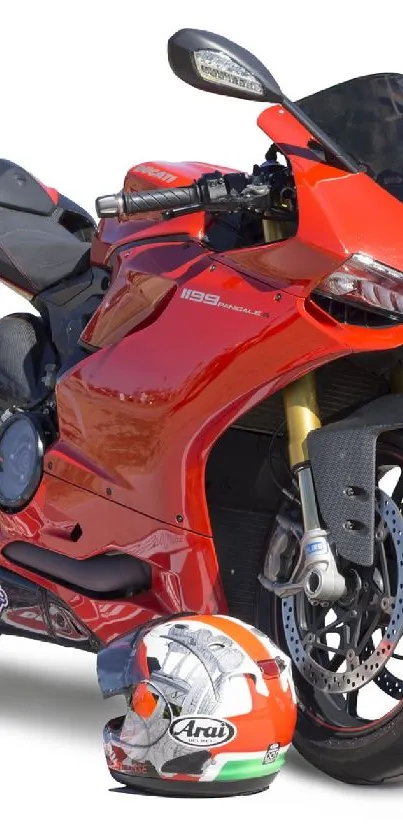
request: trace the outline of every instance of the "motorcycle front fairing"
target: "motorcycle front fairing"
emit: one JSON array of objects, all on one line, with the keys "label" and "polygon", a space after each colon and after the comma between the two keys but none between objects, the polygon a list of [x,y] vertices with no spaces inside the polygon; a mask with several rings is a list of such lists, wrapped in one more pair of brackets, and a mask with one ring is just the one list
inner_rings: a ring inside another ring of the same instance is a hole
[{"label": "motorcycle front fairing", "polygon": [[356,78],[343,82],[303,98],[298,103],[306,114],[365,168],[366,173],[399,201],[403,200],[403,75],[396,73],[377,73]]},{"label": "motorcycle front fairing", "polygon": [[[279,243],[232,252],[223,257],[226,262],[265,282],[281,284],[287,291],[298,296],[307,297],[325,276],[354,253],[363,253],[386,265],[403,271],[403,244],[401,233],[403,226],[403,204],[382,185],[363,171],[355,174],[349,173],[325,160],[323,152],[307,130],[281,106],[273,106],[264,111],[258,118],[258,125],[290,161],[296,186],[298,209],[298,228],[296,236]],[[381,126],[375,123],[374,148]],[[390,132],[389,149],[394,148],[394,133]],[[323,127],[331,134],[331,121],[324,123]],[[313,103],[323,94],[315,94],[312,98]],[[399,166],[395,152],[393,166]],[[361,329],[359,341],[366,341]],[[370,160],[375,163],[375,151]],[[384,340],[378,335],[381,347]],[[334,139],[341,139],[338,133]],[[342,131],[340,118],[340,136]]]}]

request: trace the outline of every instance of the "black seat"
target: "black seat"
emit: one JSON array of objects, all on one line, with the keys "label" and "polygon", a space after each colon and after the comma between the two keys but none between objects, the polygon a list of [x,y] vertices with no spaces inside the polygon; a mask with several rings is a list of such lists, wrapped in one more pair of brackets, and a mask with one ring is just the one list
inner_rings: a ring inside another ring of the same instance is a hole
[{"label": "black seat", "polygon": [[55,210],[55,205],[51,197],[44,186],[33,176],[27,171],[11,161],[4,159],[0,159],[0,206],[25,212],[36,213],[40,215],[49,216]]},{"label": "black seat", "polygon": [[9,160],[0,159],[0,277],[21,289],[35,294],[63,279],[86,270],[90,264],[90,247],[87,236],[72,235],[79,228],[92,229],[92,220],[86,213],[63,196],[59,195],[57,204],[43,185],[26,170]]},{"label": "black seat", "polygon": [[0,277],[18,287],[35,295],[55,283],[72,275],[81,273],[90,267],[90,244],[79,239],[63,227],[51,216],[40,215],[36,213],[8,209],[0,206]]}]

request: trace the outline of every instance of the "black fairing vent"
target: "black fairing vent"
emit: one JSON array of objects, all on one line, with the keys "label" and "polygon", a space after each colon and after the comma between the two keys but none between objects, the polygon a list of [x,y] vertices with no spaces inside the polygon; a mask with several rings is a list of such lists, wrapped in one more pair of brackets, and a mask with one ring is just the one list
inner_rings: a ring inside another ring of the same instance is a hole
[{"label": "black fairing vent", "polygon": [[4,557],[16,565],[35,572],[45,578],[68,586],[75,591],[80,592],[98,599],[107,599],[121,593],[139,593],[149,591],[151,586],[151,570],[149,564],[132,556],[121,553],[107,553],[88,558],[84,561],[78,561],[70,557],[26,542],[16,541],[7,544],[4,550]]},{"label": "black fairing vent", "polygon": [[351,303],[328,297],[318,292],[314,292],[311,296],[313,302],[335,320],[340,323],[347,325],[368,328],[383,328],[392,327],[399,323],[403,323],[403,315],[398,313],[379,311],[372,308],[367,308],[355,305]]}]

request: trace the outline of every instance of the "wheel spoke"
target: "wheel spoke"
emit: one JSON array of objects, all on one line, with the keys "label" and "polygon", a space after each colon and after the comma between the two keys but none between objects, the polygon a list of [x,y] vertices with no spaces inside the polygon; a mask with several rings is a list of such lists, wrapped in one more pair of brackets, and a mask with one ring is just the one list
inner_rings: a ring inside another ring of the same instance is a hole
[{"label": "wheel spoke", "polygon": [[399,507],[402,501],[403,495],[403,469],[399,478],[392,495],[392,499]]},{"label": "wheel spoke", "polygon": [[349,715],[355,717],[357,716],[358,691],[358,689],[347,694],[346,705],[346,710]]},{"label": "wheel spoke", "polygon": [[314,649],[317,650],[322,650],[328,652],[332,652],[336,654],[338,654],[341,652],[340,647],[336,648],[324,643],[318,642],[315,641],[313,645]]},{"label": "wheel spoke", "polygon": [[335,619],[335,620],[321,628],[316,629],[315,634],[319,637],[331,632],[340,634],[341,629],[343,624],[343,620],[339,617]]},{"label": "wheel spoke", "polygon": [[379,612],[377,612],[375,616],[372,620],[364,634],[361,638],[356,650],[356,653],[359,657],[365,648],[368,642],[371,638],[378,626],[379,622]]},{"label": "wheel spoke", "polygon": [[391,657],[400,661],[403,661],[403,655],[398,654],[394,652]]},{"label": "wheel spoke", "polygon": [[352,635],[351,642],[351,646],[356,649],[358,644],[361,630],[362,620],[362,613],[360,610],[357,615],[356,623]]},{"label": "wheel spoke", "polygon": [[[311,613],[309,623],[307,622],[308,631],[313,633],[313,634],[317,635],[323,632],[323,628],[321,625],[328,611],[328,607],[310,607],[310,611]],[[327,627],[324,627],[326,632]]]},{"label": "wheel spoke", "polygon": [[383,593],[387,596],[391,596],[391,591],[390,580],[387,561],[384,544],[382,541],[379,545],[379,556],[382,576],[383,580],[384,588]]},{"label": "wheel spoke", "polygon": [[341,640],[343,644],[343,649],[347,650],[350,645],[351,628],[348,623],[345,623],[342,628],[341,635]]},{"label": "wheel spoke", "polygon": [[345,660],[345,655],[341,654],[339,650],[334,656],[332,660],[329,663],[327,668],[330,672],[335,673],[341,667]]}]

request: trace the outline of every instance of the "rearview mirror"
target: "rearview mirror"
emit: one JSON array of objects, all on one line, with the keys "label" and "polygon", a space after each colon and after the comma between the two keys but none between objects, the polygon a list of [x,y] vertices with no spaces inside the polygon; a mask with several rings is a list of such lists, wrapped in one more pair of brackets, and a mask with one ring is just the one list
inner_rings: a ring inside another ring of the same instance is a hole
[{"label": "rearview mirror", "polygon": [[168,41],[168,59],[172,70],[181,80],[194,87],[210,92],[238,98],[282,105],[285,110],[299,121],[324,149],[333,165],[337,165],[350,172],[355,173],[359,171],[357,164],[342,148],[305,114],[297,104],[290,101],[282,92],[276,81],[264,65],[253,55],[238,45],[221,36],[203,30],[183,29],[175,33]]},{"label": "rearview mirror", "polygon": [[274,78],[262,63],[253,55],[228,39],[206,31],[191,29],[181,29],[168,40],[168,59],[172,70],[178,77],[191,86],[210,92],[242,99],[273,103],[282,103],[284,99],[282,92]]}]

